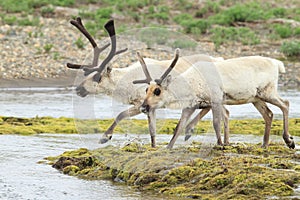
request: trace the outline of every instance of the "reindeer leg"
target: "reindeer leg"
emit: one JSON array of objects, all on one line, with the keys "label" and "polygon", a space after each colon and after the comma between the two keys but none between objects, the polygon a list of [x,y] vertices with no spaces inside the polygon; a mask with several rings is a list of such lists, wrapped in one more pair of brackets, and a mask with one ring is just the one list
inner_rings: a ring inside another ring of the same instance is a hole
[{"label": "reindeer leg", "polygon": [[194,131],[194,128],[199,121],[208,113],[211,108],[205,108],[201,110],[199,114],[197,114],[195,118],[190,122],[188,124],[186,127],[185,132],[185,141],[187,141],[191,136]]},{"label": "reindeer leg", "polygon": [[272,111],[268,108],[267,104],[263,101],[259,100],[259,101],[253,103],[253,104],[258,111],[259,111],[263,118],[265,122],[265,130],[264,134],[263,143],[262,147],[267,147],[269,144],[269,138],[271,127],[273,116],[273,115]]},{"label": "reindeer leg", "polygon": [[113,123],[103,135],[100,140],[99,143],[103,144],[111,140],[114,128],[116,127],[119,122],[125,118],[131,117],[141,113],[139,106],[134,106],[120,113],[119,114]]},{"label": "reindeer leg", "polygon": [[150,110],[147,116],[148,118],[148,123],[149,131],[151,138],[151,145],[153,148],[156,147],[155,134],[156,136],[156,114],[155,109],[150,109]]},{"label": "reindeer leg", "polygon": [[288,128],[288,121],[289,105],[289,101],[285,100],[283,100],[278,96],[277,95],[272,98],[269,98],[267,101],[272,104],[279,107],[281,110],[283,114],[283,138],[285,142],[289,148],[293,149],[295,148],[295,144],[293,140],[293,137],[289,135]]},{"label": "reindeer leg", "polygon": [[224,145],[228,145],[230,144],[229,141],[229,114],[230,114],[228,110],[227,110],[225,106],[223,106],[223,117],[224,133]]},{"label": "reindeer leg", "polygon": [[182,111],[181,117],[178,124],[177,125],[174,132],[173,136],[168,145],[167,148],[170,149],[174,146],[175,142],[179,135],[183,130],[186,123],[189,119],[196,109],[197,108],[184,108]]},{"label": "reindeer leg", "polygon": [[223,108],[221,104],[218,104],[214,103],[216,104],[212,105],[213,122],[214,129],[217,137],[217,144],[219,145],[223,145],[221,137],[221,121],[223,114],[222,115],[223,110],[222,110]]}]

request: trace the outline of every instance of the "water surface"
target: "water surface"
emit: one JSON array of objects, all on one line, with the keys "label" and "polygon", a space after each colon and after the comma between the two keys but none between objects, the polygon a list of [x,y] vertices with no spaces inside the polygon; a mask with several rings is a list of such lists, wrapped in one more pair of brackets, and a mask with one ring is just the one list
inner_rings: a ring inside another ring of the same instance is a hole
[{"label": "water surface", "polygon": [[[101,94],[93,95],[83,98],[77,96],[74,92],[72,88],[12,88],[10,89],[0,89],[0,115],[5,116],[25,117],[46,116],[59,117],[63,116],[67,117],[84,118],[91,118],[104,119],[116,117],[118,113],[130,107],[130,105],[125,105],[116,101],[105,95]],[[245,118],[262,118],[252,104],[245,104],[247,105],[226,106],[230,112],[230,119],[234,118],[238,119]],[[281,97],[290,101],[290,117],[300,117],[300,91],[294,90],[287,91],[280,91]],[[157,116],[159,118],[172,118],[179,119],[181,111],[177,110],[159,109]],[[281,110],[273,105],[269,105],[276,118],[280,119],[282,116]],[[146,119],[143,113],[133,118]],[[210,113],[203,119],[211,119],[211,113]]]}]

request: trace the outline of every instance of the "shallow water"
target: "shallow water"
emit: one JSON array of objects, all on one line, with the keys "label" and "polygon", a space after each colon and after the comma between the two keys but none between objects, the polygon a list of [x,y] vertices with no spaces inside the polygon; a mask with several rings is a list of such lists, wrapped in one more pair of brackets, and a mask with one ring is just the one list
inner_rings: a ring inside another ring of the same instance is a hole
[{"label": "shallow water", "polygon": [[[45,116],[60,117],[93,118],[103,119],[116,117],[118,113],[130,107],[130,105],[124,105],[111,99],[111,98],[101,94],[89,96],[85,98],[78,97],[71,88],[12,88],[10,89],[0,89],[0,115],[5,116],[26,117]],[[247,105],[227,106],[230,112],[230,118],[262,118],[252,104],[245,104]],[[280,94],[283,98],[290,101],[290,117],[300,117],[300,91],[294,90],[288,91],[281,91]],[[178,119],[180,116],[181,110],[174,110],[160,109],[157,114],[157,118],[174,118]],[[280,109],[270,104],[270,108],[273,112],[276,118],[281,119],[282,115]],[[147,119],[143,113],[133,118]],[[209,114],[203,118],[205,119],[211,119],[211,113],[207,113]]]},{"label": "shallow water", "polygon": [[[58,155],[68,150],[72,150],[81,147],[92,149],[103,147],[107,145],[123,146],[128,141],[136,140],[148,143],[149,135],[123,134],[115,134],[112,141],[105,145],[101,145],[97,143],[100,136],[99,134],[74,134],[70,135],[64,134],[42,134],[31,136],[5,135],[0,135],[0,139],[1,143],[0,148],[0,199],[28,200],[39,199],[37,200],[62,199],[90,199],[129,200],[136,200],[140,199],[147,200],[162,200],[167,198],[157,194],[145,193],[141,193],[129,187],[109,181],[89,181],[70,176],[64,175],[49,165],[45,164],[37,164],[45,157]],[[259,143],[263,138],[249,135],[244,136],[236,135],[231,135],[231,142],[248,142]],[[191,138],[196,141],[205,141],[208,143],[215,143],[215,136],[211,133],[194,136]],[[161,142],[168,141],[172,135],[158,135],[157,140]],[[183,142],[183,136],[180,136],[176,144],[179,145],[192,142],[192,140],[188,142]],[[272,136],[271,141],[281,141],[281,137]],[[175,197],[171,199],[184,199]]]},{"label": "shallow water", "polygon": [[0,139],[1,143],[0,148],[0,200],[10,199],[17,200],[32,200],[36,199],[40,200],[61,199],[98,199],[121,200],[134,200],[138,199],[153,200],[160,200],[165,199],[157,194],[147,194],[136,191],[129,187],[108,181],[88,181],[65,175],[53,168],[49,165],[37,163],[47,156],[55,156],[60,154],[67,150],[72,150],[81,147],[91,148],[100,147],[97,143],[98,135],[79,135],[75,134],[71,135],[57,134],[45,134],[41,135],[29,136],[5,135],[0,135]]}]

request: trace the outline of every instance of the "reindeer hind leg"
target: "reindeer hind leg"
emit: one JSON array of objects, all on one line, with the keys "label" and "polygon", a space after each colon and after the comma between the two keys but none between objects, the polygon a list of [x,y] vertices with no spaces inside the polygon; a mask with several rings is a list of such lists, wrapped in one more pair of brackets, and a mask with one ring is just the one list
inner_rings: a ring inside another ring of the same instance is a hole
[{"label": "reindeer hind leg", "polygon": [[293,137],[289,135],[288,128],[288,123],[289,105],[289,101],[281,99],[278,95],[275,95],[270,98],[267,99],[267,103],[268,102],[280,108],[283,114],[283,138],[286,144],[289,148],[293,149],[295,148],[295,144],[293,140]]}]

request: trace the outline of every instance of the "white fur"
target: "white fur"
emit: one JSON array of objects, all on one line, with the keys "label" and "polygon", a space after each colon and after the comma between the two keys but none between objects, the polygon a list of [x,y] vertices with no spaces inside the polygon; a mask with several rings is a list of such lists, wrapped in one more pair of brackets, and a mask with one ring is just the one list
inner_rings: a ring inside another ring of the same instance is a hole
[{"label": "white fur", "polygon": [[[167,90],[164,94],[159,105],[165,107],[169,107],[169,103],[171,108],[181,109],[185,107],[191,107],[200,102],[206,103],[204,102],[217,103],[221,102],[224,104],[236,104],[251,103],[257,98],[267,98],[271,96],[277,95],[277,84],[279,72],[284,72],[284,66],[281,61],[265,57],[257,56],[251,56],[247,57],[236,58],[212,63],[213,62],[196,62],[192,67],[173,79]],[[274,88],[267,91],[262,91],[268,88]],[[154,107],[160,107],[155,105]]]},{"label": "white fur", "polygon": [[[111,74],[103,74],[100,82],[96,87],[93,78],[93,73],[88,76],[80,85],[80,86],[85,88],[89,93],[104,93],[108,95],[113,97],[113,98],[126,104],[140,104],[144,98],[145,94],[145,90],[146,84],[139,84],[135,85],[132,83],[134,80],[143,79],[145,76],[143,72],[139,62],[137,62],[125,68],[112,68]],[[176,69],[172,71],[171,75],[177,76],[181,73],[185,71],[194,63],[201,61],[213,61],[220,60],[220,58],[216,59],[210,56],[199,54],[197,55],[187,56],[179,58],[178,63],[177,61]],[[157,61],[157,60],[146,58],[145,61],[147,66],[150,73],[153,78],[161,75],[165,70],[170,65],[172,60]]]},{"label": "white fur", "polygon": [[[235,105],[248,103],[252,103],[261,114],[265,121],[265,131],[263,145],[265,148],[269,143],[269,138],[273,114],[268,107],[266,103],[270,103],[280,108],[283,113],[283,138],[288,147],[295,148],[295,144],[288,132],[288,118],[289,102],[280,98],[277,92],[277,85],[279,72],[285,72],[284,66],[281,61],[265,57],[257,56],[244,57],[215,62],[205,62],[201,61],[196,63],[191,67],[171,81],[167,87],[162,87],[158,85],[153,85],[149,86],[148,91],[141,108],[149,110],[162,107],[182,109],[182,116],[176,128],[173,136],[167,148],[172,148],[179,134],[182,130],[190,116],[197,108],[211,108],[213,115],[213,125],[216,133],[218,145],[222,145],[221,134],[221,118],[225,119],[223,104],[228,105]],[[156,95],[151,92],[156,88],[161,88],[161,95]],[[228,135],[224,134],[227,139],[223,140],[228,143]]]}]

